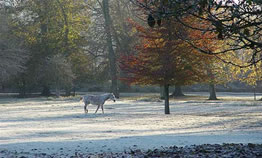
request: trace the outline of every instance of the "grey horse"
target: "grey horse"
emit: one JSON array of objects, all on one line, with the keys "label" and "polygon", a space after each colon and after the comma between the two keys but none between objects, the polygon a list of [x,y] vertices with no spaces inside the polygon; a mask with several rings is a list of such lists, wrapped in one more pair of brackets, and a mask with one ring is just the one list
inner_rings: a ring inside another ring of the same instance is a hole
[{"label": "grey horse", "polygon": [[95,112],[96,114],[101,105],[102,112],[104,115],[104,109],[103,104],[104,106],[105,101],[109,99],[114,101],[115,103],[116,99],[113,93],[105,93],[107,94],[97,95],[88,95],[80,97],[80,102],[81,100],[83,101],[85,105],[84,104],[84,109],[85,113],[88,113],[88,105],[90,104],[97,105],[97,108]]}]

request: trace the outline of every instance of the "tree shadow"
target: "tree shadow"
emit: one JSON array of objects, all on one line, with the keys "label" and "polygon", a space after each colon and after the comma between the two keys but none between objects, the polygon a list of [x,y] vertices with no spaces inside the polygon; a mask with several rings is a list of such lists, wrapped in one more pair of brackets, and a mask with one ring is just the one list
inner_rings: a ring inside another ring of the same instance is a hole
[{"label": "tree shadow", "polygon": [[[49,141],[25,141],[21,143],[14,143],[0,144],[0,151],[7,150],[15,155],[24,154],[27,156],[39,154],[44,154],[44,156],[61,157],[59,156],[63,155],[68,157],[76,155],[74,153],[89,154],[108,152],[129,152],[138,149],[144,151],[149,150],[147,149],[153,150],[157,148],[167,148],[173,146],[186,146],[204,144],[212,144],[235,143],[241,143],[245,144],[250,143],[261,143],[261,137],[256,136],[252,136],[247,134],[238,135],[225,133],[223,134],[209,134],[215,131],[212,130],[205,134],[199,132],[195,132],[175,134],[156,135],[144,136],[144,135],[120,137],[111,139],[92,139],[84,138],[77,140],[69,140],[55,141],[57,140]],[[64,134],[59,132],[55,132],[51,134]]]}]

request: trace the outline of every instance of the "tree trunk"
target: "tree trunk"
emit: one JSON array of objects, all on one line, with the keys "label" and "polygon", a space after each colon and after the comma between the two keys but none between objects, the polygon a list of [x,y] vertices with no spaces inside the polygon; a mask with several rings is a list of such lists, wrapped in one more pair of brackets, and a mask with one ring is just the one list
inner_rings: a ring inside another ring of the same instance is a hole
[{"label": "tree trunk", "polygon": [[160,86],[160,99],[164,100],[165,98],[165,94],[164,87],[162,86]]},{"label": "tree trunk", "polygon": [[76,89],[74,85],[73,90],[73,96],[77,95],[76,94]]},{"label": "tree trunk", "polygon": [[256,101],[256,86],[254,86],[254,101]]},{"label": "tree trunk", "polygon": [[44,85],[43,88],[41,95],[43,96],[47,96],[47,97],[51,95],[50,89],[49,86]]},{"label": "tree trunk", "polygon": [[216,96],[215,84],[209,84],[209,91],[210,93],[209,100],[218,100]]},{"label": "tree trunk", "polygon": [[55,91],[56,97],[60,97],[60,91],[57,87]]},{"label": "tree trunk", "polygon": [[169,103],[169,85],[167,84],[168,85],[164,85],[164,89],[165,101],[165,114],[170,114]]},{"label": "tree trunk", "polygon": [[71,88],[66,88],[65,91],[65,96],[70,96],[71,94]]},{"label": "tree trunk", "polygon": [[65,47],[64,53],[67,58],[70,54],[68,44],[69,38],[68,40],[69,36],[68,38],[69,32],[69,30],[68,17],[66,13],[65,9],[63,5],[60,1],[61,0],[56,0],[59,5],[59,7],[60,7],[63,18],[64,28],[64,32],[63,45],[64,49]]},{"label": "tree trunk", "polygon": [[110,0],[103,0],[103,11],[105,22],[105,28],[106,32],[107,44],[109,55],[110,68],[111,80],[111,90],[118,99],[119,97],[118,84],[117,77],[117,73],[116,60],[115,53],[113,48],[112,39],[111,29],[112,23],[111,25],[111,20],[109,12],[109,5],[108,1]]},{"label": "tree trunk", "polygon": [[5,86],[3,82],[1,88],[2,86],[2,92],[5,92]]},{"label": "tree trunk", "polygon": [[176,97],[185,96],[182,91],[182,89],[180,85],[175,85],[175,91],[173,92],[171,96],[174,97]]},{"label": "tree trunk", "polygon": [[19,97],[23,98],[26,97],[26,83],[24,78],[22,78],[22,80],[19,86]]}]

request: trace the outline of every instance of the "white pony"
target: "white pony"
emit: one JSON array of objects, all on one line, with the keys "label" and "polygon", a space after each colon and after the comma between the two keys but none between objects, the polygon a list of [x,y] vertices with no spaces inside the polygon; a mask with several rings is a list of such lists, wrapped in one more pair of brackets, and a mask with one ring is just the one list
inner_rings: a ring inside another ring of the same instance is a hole
[{"label": "white pony", "polygon": [[101,105],[101,108],[104,115],[104,108],[103,106],[106,100],[110,99],[114,101],[115,103],[116,99],[113,93],[105,93],[107,94],[97,95],[92,95],[84,96],[80,97],[80,101],[82,100],[85,104],[84,109],[85,113],[88,113],[88,108],[86,107],[90,104],[97,105],[97,108],[95,112],[96,114],[98,110]]}]

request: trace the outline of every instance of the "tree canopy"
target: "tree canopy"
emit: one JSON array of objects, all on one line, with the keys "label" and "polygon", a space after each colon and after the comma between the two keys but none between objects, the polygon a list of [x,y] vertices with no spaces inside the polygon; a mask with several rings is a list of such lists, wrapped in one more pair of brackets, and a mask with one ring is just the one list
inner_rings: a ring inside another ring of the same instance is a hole
[{"label": "tree canopy", "polygon": [[[193,43],[194,43],[203,49],[207,49],[211,50],[215,48],[216,43],[211,37],[214,35],[206,33],[204,36],[201,32],[189,30],[179,23],[170,21],[162,21],[161,27],[153,28],[147,28],[142,26],[135,22],[131,21],[132,24],[138,32],[142,42],[136,45],[137,54],[133,55],[123,55],[120,61],[120,68],[128,75],[121,79],[131,84],[154,85],[160,85],[167,88],[171,85],[189,85],[198,82],[198,83],[207,81],[209,77],[206,70],[207,65],[210,63],[212,56],[201,54],[188,43],[181,39],[182,38],[191,36],[194,40]],[[191,18],[186,19],[191,19],[192,24],[196,22]],[[167,99],[169,94],[165,94]],[[170,113],[167,110],[166,114]]]},{"label": "tree canopy", "polygon": [[[261,1],[250,0],[246,1],[241,1],[229,0],[225,1],[207,0],[198,0],[194,1],[190,0],[180,0],[176,1],[160,0],[132,0],[136,5],[146,10],[148,14],[156,19],[166,19],[173,20],[177,21],[190,28],[203,31],[204,32],[212,32],[216,33],[218,38],[222,40],[225,39],[229,39],[223,42],[229,46],[225,49],[213,52],[207,51],[202,50],[201,52],[209,54],[219,54],[237,50],[245,49],[252,50],[252,55],[249,61],[243,65],[239,65],[229,60],[225,60],[223,61],[237,66],[246,67],[258,62],[262,60],[261,56],[258,54],[261,54],[262,43],[261,42],[262,17]],[[182,20],[180,20],[189,15],[193,16],[200,20],[204,20],[213,24],[207,28],[198,27],[190,25]]]}]

